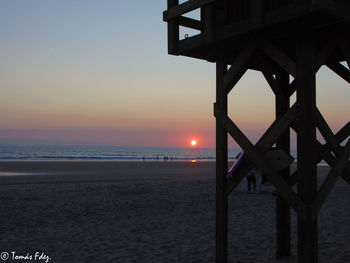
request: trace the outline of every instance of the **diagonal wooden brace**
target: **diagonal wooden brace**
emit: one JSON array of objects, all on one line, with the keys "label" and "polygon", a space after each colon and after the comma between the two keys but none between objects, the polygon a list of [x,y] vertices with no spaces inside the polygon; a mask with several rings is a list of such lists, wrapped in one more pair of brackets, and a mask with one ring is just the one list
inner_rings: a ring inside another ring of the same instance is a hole
[{"label": "diagonal wooden brace", "polygon": [[316,110],[316,124],[319,130],[329,146],[331,147],[337,156],[340,155],[342,150],[341,150],[340,146],[337,141],[337,140],[332,131],[328,125],[326,121],[323,117],[317,107]]},{"label": "diagonal wooden brace", "polygon": [[349,68],[350,66],[350,51],[349,44],[347,42],[343,41],[341,44],[341,49],[343,54],[346,58],[346,61],[348,65]]},{"label": "diagonal wooden brace", "polygon": [[[337,47],[338,43],[338,42],[333,40],[329,42],[318,52],[316,62],[314,68],[314,72],[316,73],[322,65],[326,63],[327,60],[332,53],[335,49]],[[287,92],[286,91],[286,96],[291,97],[296,90],[296,81],[295,79],[289,84],[289,88]],[[273,86],[273,78],[268,76],[263,71],[264,76],[272,89],[273,89],[274,93],[276,94],[275,90]]]},{"label": "diagonal wooden brace", "polygon": [[296,64],[292,59],[276,46],[267,40],[263,38],[260,38],[259,41],[260,45],[260,49],[271,59],[276,62],[279,66],[294,77],[296,76]]},{"label": "diagonal wooden brace", "polygon": [[[327,142],[326,147],[327,148],[334,152],[337,156],[341,156],[343,151],[341,148],[340,143],[347,137],[346,135],[346,129],[341,129],[340,133],[337,133],[343,136],[346,136],[345,138],[339,141],[336,136],[335,136],[320,112],[317,108],[316,110],[316,123],[319,130],[326,141]],[[350,173],[350,167],[349,162],[347,162],[345,170],[349,173]],[[343,127],[345,128],[348,126],[346,125]]]},{"label": "diagonal wooden brace", "polygon": [[341,64],[337,62],[335,63],[327,63],[327,67],[328,67],[342,78],[349,83],[350,83],[350,70],[349,70],[344,66]]},{"label": "diagonal wooden brace", "polygon": [[266,173],[270,182],[274,185],[281,195],[285,200],[302,218],[306,218],[307,214],[307,207],[303,201],[299,197],[289,186],[283,178],[274,170],[269,162],[263,155],[262,151],[253,145],[249,140],[235,124],[215,105],[214,109],[215,115],[217,119],[226,130],[235,140],[240,146],[251,161],[265,173]]},{"label": "diagonal wooden brace", "polygon": [[[261,152],[266,152],[276,141],[276,140],[290,125],[296,117],[299,109],[298,104],[294,104],[280,119],[274,121],[257,143],[256,146]],[[226,185],[226,191],[229,195],[235,188],[243,179],[246,175],[254,166],[247,157],[244,157],[240,165],[240,169],[235,174],[235,176],[230,177]],[[214,107],[214,114],[216,117],[217,110],[218,110],[215,104]]]},{"label": "diagonal wooden brace", "polygon": [[285,101],[285,97],[288,96],[287,93],[288,91],[283,90],[278,84],[277,80],[273,77],[273,75],[268,73],[264,71],[262,71],[262,73],[275,95],[283,101]]},{"label": "diagonal wooden brace", "polygon": [[346,145],[345,150],[337,161],[335,165],[332,169],[323,183],[319,191],[316,196],[311,205],[311,215],[313,219],[316,218],[322,206],[327,198],[338,178],[344,169],[347,163],[350,156],[350,141],[349,139]]},{"label": "diagonal wooden brace", "polygon": [[248,69],[247,64],[250,60],[257,48],[257,43],[255,38],[252,38],[246,48],[241,52],[239,54],[233,62],[224,77],[224,88],[227,95],[241,78],[245,73]]},{"label": "diagonal wooden brace", "polygon": [[[326,161],[329,165],[330,167],[334,167],[336,164],[336,157],[330,153],[332,151],[331,150],[327,144],[326,145],[322,145],[319,141],[316,141],[317,146],[318,158],[316,158],[316,163],[319,163],[322,159]],[[350,128],[350,123],[346,124],[341,130],[339,130],[335,136],[336,139],[339,143],[343,141],[349,136]],[[348,163],[347,166],[343,171],[341,174],[341,176],[344,180],[350,184],[350,174],[349,170],[350,166]],[[290,177],[290,185],[294,185],[296,183],[297,171]],[[292,123],[291,128],[296,132],[298,132],[298,129],[295,123]]]}]

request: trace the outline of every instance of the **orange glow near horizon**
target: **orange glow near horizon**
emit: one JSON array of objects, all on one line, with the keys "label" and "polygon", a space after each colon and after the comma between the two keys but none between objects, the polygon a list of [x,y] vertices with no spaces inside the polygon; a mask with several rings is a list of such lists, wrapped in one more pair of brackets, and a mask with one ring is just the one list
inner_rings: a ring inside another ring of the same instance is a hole
[{"label": "orange glow near horizon", "polygon": [[191,140],[190,145],[191,143],[191,146],[195,147],[197,144],[197,140],[193,140],[195,139]]}]

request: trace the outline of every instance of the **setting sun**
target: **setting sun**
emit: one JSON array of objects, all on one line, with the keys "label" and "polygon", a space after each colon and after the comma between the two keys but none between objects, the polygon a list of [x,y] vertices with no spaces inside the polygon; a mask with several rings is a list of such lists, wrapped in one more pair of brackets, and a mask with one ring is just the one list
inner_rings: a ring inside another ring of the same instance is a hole
[{"label": "setting sun", "polygon": [[191,140],[191,144],[192,146],[196,146],[197,145],[197,141],[195,140]]}]

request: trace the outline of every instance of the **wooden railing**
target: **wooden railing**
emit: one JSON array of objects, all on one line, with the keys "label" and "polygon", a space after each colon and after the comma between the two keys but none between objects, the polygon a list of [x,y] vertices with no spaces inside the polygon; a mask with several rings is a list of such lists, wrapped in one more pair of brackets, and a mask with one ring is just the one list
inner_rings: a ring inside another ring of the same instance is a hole
[{"label": "wooden railing", "polygon": [[[169,54],[178,55],[179,33],[179,27],[181,26],[195,30],[199,30],[204,39],[210,41],[213,37],[213,30],[214,22],[213,11],[213,7],[211,4],[216,0],[190,0],[181,4],[180,5],[178,0],[167,0],[167,5],[168,10],[163,13],[163,20],[168,22],[168,50]],[[183,16],[185,14],[198,9],[200,9],[201,15],[199,20]]]},{"label": "wooden railing", "polygon": [[[182,52],[178,50],[185,46],[189,47],[188,43],[192,41],[194,43],[205,45],[216,40],[220,41],[233,35],[232,26],[236,25],[238,31],[242,32],[256,29],[266,24],[272,24],[304,14],[313,10],[332,7],[336,15],[341,15],[347,19],[347,13],[341,14],[343,7],[350,7],[350,0],[189,0],[183,3],[179,4],[179,0],[167,0],[167,9],[163,14],[163,20],[168,23],[168,50],[169,54],[178,55]],[[185,39],[180,39],[180,27],[183,27],[199,31],[199,34],[190,37],[186,34]],[[200,20],[184,16],[195,10],[200,10]]]}]

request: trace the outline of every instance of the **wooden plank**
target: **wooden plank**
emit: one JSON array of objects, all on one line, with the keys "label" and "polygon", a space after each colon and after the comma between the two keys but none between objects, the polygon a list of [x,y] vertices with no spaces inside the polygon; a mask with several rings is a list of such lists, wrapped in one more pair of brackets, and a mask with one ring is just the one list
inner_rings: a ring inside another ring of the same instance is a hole
[{"label": "wooden plank", "polygon": [[216,0],[189,0],[177,6],[169,8],[165,11],[163,13],[163,21],[168,21],[184,14],[209,4],[213,3]]},{"label": "wooden plank", "polygon": [[345,147],[345,151],[342,154],[340,158],[338,158],[337,162],[328,175],[326,179],[323,183],[316,197],[313,201],[311,205],[311,213],[314,218],[317,217],[318,214],[322,206],[326,200],[329,194],[333,188],[339,176],[344,169],[346,165],[348,162],[350,155],[350,141],[349,139]]},{"label": "wooden plank", "polygon": [[[298,112],[298,105],[294,104],[286,114],[285,114],[279,119],[273,122],[273,123],[259,140],[255,146],[262,152],[266,151],[276,142],[276,138],[278,138],[291,123],[295,118]],[[239,171],[232,177],[227,182],[227,186],[226,190],[227,194],[230,194],[246,175],[254,166],[251,162],[249,162],[248,158],[244,158],[241,163]],[[215,113],[215,108],[214,111]]]},{"label": "wooden plank", "polygon": [[[228,146],[227,137],[227,133],[219,120],[216,120],[216,262],[222,262],[226,263],[228,260],[228,197],[225,190],[226,186],[226,177],[228,169],[227,158],[227,150]],[[227,96],[224,90],[223,81],[224,75],[227,70],[227,66],[224,62],[224,58],[222,55],[216,64],[216,103],[222,110],[224,114],[227,114]]]},{"label": "wooden plank", "polygon": [[182,16],[180,16],[179,19],[179,25],[193,29],[200,30],[204,29],[203,28],[203,26],[202,22],[194,19]]},{"label": "wooden plank", "polygon": [[244,151],[248,158],[268,176],[268,180],[275,186],[282,196],[298,214],[302,217],[306,217],[306,207],[302,200],[298,197],[284,180],[273,170],[272,165],[268,162],[259,149],[252,144],[249,140],[233,122],[221,110],[215,103],[215,107],[214,105],[216,119],[235,140]]},{"label": "wooden plank", "polygon": [[[276,257],[279,258],[291,255],[291,230],[290,207],[278,190],[276,193]],[[290,105],[290,101],[289,97],[285,96],[286,91],[289,87],[289,74],[284,72],[280,72],[276,74],[276,79],[270,83],[271,85],[275,85],[276,93],[275,105],[276,119],[280,119],[285,114],[288,112]],[[276,147],[283,150],[289,154],[290,152],[290,129],[288,128],[276,139]],[[289,166],[279,172],[284,180],[288,181],[290,174],[290,166]]]},{"label": "wooden plank", "polygon": [[259,41],[260,46],[259,46],[261,50],[280,66],[283,69],[294,77],[296,76],[296,66],[295,62],[276,46],[274,45],[270,42],[263,38],[262,37]]},{"label": "wooden plank", "polygon": [[350,72],[346,67],[339,63],[326,63],[327,67],[328,67],[342,78],[349,83],[350,83]]},{"label": "wooden plank", "polygon": [[311,217],[310,206],[317,193],[317,174],[316,157],[317,153],[316,142],[316,119],[315,115],[316,109],[316,80],[314,68],[316,57],[314,43],[308,38],[312,37],[306,34],[298,36],[296,53],[297,63],[296,81],[297,89],[297,101],[301,108],[302,114],[298,115],[297,152],[298,185],[297,189],[298,195],[308,207],[307,218],[298,215],[298,263],[318,263],[318,240],[317,217]]},{"label": "wooden plank", "polygon": [[224,78],[224,82],[225,92],[228,94],[241,78],[244,74],[248,68],[247,64],[256,50],[256,43],[255,38],[252,38],[249,42],[246,48],[241,52],[239,54],[232,63],[231,66],[228,71],[225,75]]}]

